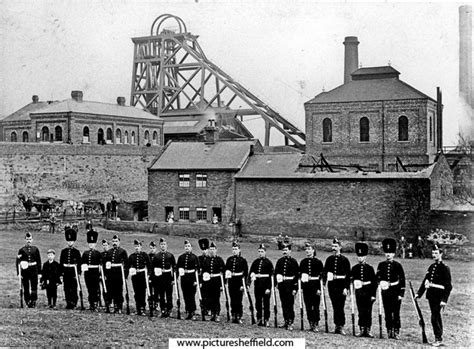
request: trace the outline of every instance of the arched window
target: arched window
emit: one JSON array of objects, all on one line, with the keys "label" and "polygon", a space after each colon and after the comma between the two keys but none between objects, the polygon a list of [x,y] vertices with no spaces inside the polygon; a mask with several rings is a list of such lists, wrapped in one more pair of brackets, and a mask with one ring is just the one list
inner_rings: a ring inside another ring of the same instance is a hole
[{"label": "arched window", "polygon": [[89,143],[90,141],[90,137],[89,130],[88,126],[85,126],[83,129],[83,143]]},{"label": "arched window", "polygon": [[41,141],[46,142],[48,142],[50,140],[50,136],[48,127],[44,126],[42,129],[41,134]]},{"label": "arched window", "polygon": [[120,129],[116,129],[116,142],[114,143],[118,144],[121,144],[121,131]]},{"label": "arched window", "polygon": [[104,132],[102,128],[99,128],[98,133],[97,143],[100,144],[100,145],[105,144],[104,136]]},{"label": "arched window", "polygon": [[111,128],[107,128],[106,135],[106,143],[112,143],[113,141],[113,135],[112,130]]},{"label": "arched window", "polygon": [[12,143],[13,142],[17,142],[17,136],[16,132],[12,132],[11,135],[10,139]]},{"label": "arched window", "polygon": [[60,126],[56,126],[55,129],[55,136],[54,140],[57,141],[62,141],[62,128]]},{"label": "arched window", "polygon": [[154,145],[158,144],[158,135],[157,131],[154,131],[153,134],[153,143]]},{"label": "arched window", "polygon": [[325,118],[323,121],[323,142],[332,142],[332,122],[329,118]]},{"label": "arched window", "polygon": [[398,122],[398,140],[401,141],[408,141],[408,119],[407,117],[402,115],[402,116],[399,117]]},{"label": "arched window", "polygon": [[366,117],[364,117],[360,119],[360,142],[369,142],[369,130],[370,132],[369,119]]},{"label": "arched window", "polygon": [[128,139],[128,131],[125,131],[124,134],[124,144],[128,144],[129,140]]},{"label": "arched window", "polygon": [[149,132],[147,129],[144,134],[144,141],[145,145],[149,143],[149,139],[150,137]]},{"label": "arched window", "polygon": [[22,135],[22,141],[25,142],[29,142],[29,135],[27,131],[24,131]]},{"label": "arched window", "polygon": [[131,136],[131,144],[135,144],[135,131],[132,131]]}]

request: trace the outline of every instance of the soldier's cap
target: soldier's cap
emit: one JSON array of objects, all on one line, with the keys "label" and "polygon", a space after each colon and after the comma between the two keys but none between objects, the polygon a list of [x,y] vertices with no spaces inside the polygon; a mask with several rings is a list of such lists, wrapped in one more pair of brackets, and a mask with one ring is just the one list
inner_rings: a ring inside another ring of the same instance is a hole
[{"label": "soldier's cap", "polygon": [[314,246],[309,242],[306,242],[304,246],[306,248],[313,248],[314,250]]},{"label": "soldier's cap", "polygon": [[188,245],[187,244],[191,245],[191,242],[188,240],[184,240],[184,245]]},{"label": "soldier's cap", "polygon": [[233,242],[232,245],[232,247],[236,247],[240,248],[240,244],[236,242]]},{"label": "soldier's cap", "polygon": [[392,238],[385,238],[382,243],[383,247],[383,251],[386,253],[395,253],[396,249],[396,240]]},{"label": "soldier's cap", "polygon": [[51,254],[56,254],[54,249],[48,249],[47,252],[47,254],[53,253]]},{"label": "soldier's cap", "polygon": [[199,239],[198,242],[199,246],[201,250],[205,250],[209,249],[209,240],[206,238],[201,238],[203,239]]},{"label": "soldier's cap", "polygon": [[120,241],[120,237],[119,239],[118,235],[114,235],[112,238],[112,239],[116,239]]},{"label": "soldier's cap", "polygon": [[211,242],[209,246],[211,248],[212,247],[213,248],[217,248],[217,245],[213,242]]},{"label": "soldier's cap", "polygon": [[338,237],[334,237],[333,242],[331,243],[341,245],[341,242],[336,238]]},{"label": "soldier's cap", "polygon": [[142,246],[142,242],[139,240],[135,239],[134,241],[134,245],[137,246]]},{"label": "soldier's cap", "polygon": [[155,241],[151,241],[149,245],[151,247],[156,247],[156,245]]},{"label": "soldier's cap", "polygon": [[159,242],[161,243],[165,243],[167,241],[163,238],[160,238]]},{"label": "soldier's cap", "polygon": [[25,238],[31,238],[32,237],[31,233],[27,232],[25,235]]},{"label": "soldier's cap", "polygon": [[283,250],[284,248],[288,248],[288,250],[291,250],[292,249],[292,245],[290,244],[284,244],[283,246]]},{"label": "soldier's cap", "polygon": [[357,256],[367,256],[368,252],[368,245],[365,243],[361,242],[357,242],[355,245],[355,248]]},{"label": "soldier's cap", "polygon": [[443,250],[436,244],[434,244],[432,248],[432,251],[440,251],[438,252],[443,253]]},{"label": "soldier's cap", "polygon": [[259,245],[258,249],[261,249],[266,250],[266,247],[263,243]]},{"label": "soldier's cap", "polygon": [[103,239],[102,242],[102,244],[108,244],[108,241],[105,239]]},{"label": "soldier's cap", "polygon": [[69,227],[65,231],[65,237],[66,241],[76,241],[77,239],[77,231]]},{"label": "soldier's cap", "polygon": [[96,243],[98,239],[98,232],[97,232],[92,229],[86,233],[87,237],[87,243]]}]

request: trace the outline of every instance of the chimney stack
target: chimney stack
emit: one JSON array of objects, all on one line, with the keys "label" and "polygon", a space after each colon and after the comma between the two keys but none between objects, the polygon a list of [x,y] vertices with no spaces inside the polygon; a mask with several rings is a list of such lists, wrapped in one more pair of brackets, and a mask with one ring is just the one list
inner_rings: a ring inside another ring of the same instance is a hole
[{"label": "chimney stack", "polygon": [[126,101],[125,97],[119,97],[121,96],[117,97],[117,104],[121,106],[125,106]]},{"label": "chimney stack", "polygon": [[358,59],[358,46],[359,42],[357,37],[353,36],[345,37],[345,41],[343,43],[345,46],[344,74],[344,84],[352,81],[351,75],[354,71],[358,69],[359,60]]},{"label": "chimney stack", "polygon": [[468,5],[459,6],[459,84],[459,95],[472,107],[474,97],[472,94],[472,7]]},{"label": "chimney stack", "polygon": [[72,99],[78,102],[82,102],[83,100],[83,92],[81,91],[72,91],[71,94]]},{"label": "chimney stack", "polygon": [[215,119],[209,119],[209,125],[204,128],[205,132],[204,138],[204,142],[207,144],[213,144],[216,142],[217,138],[217,128],[215,125]]},{"label": "chimney stack", "polygon": [[39,99],[38,95],[33,95],[32,98],[33,103],[38,103]]}]

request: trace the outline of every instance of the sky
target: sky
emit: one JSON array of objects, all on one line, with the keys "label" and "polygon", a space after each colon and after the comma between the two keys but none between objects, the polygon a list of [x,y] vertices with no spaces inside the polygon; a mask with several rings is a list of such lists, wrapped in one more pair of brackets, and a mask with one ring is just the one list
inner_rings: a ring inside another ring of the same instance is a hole
[{"label": "sky", "polygon": [[[130,96],[133,55],[132,37],[148,36],[154,19],[162,14],[168,13],[180,17],[186,24],[188,31],[199,36],[198,41],[209,59],[303,131],[305,127],[303,104],[322,91],[333,89],[343,83],[344,36],[357,36],[359,40],[359,60],[362,67],[390,65],[402,73],[399,78],[436,100],[437,86],[442,88],[444,109],[444,145],[456,144],[459,131],[467,134],[472,130],[467,121],[472,119],[472,109],[465,108],[458,96],[459,46],[458,7],[467,3],[445,2],[368,2],[268,1],[232,0],[226,1],[196,0],[154,1],[134,0],[18,1],[0,0],[0,119],[31,102],[31,95],[38,95],[41,100],[63,100],[69,98],[71,90],[83,90],[85,100],[115,103],[117,96],[125,96],[129,102]],[[264,131],[258,121],[252,126],[260,129],[253,133],[260,138]]]}]

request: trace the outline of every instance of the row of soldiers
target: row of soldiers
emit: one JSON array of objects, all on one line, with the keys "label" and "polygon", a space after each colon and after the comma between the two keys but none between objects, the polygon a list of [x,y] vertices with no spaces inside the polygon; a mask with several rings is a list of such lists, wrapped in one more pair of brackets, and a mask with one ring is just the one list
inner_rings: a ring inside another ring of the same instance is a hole
[{"label": "row of soldiers", "polygon": [[[324,264],[318,259],[313,244],[305,243],[306,257],[299,264],[291,255],[291,244],[285,244],[282,249],[283,256],[274,264],[266,256],[266,245],[258,245],[258,255],[249,268],[246,259],[242,257],[239,244],[233,242],[231,255],[226,262],[217,254],[217,245],[207,239],[199,239],[199,245],[203,253],[199,257],[193,253],[190,241],[184,241],[184,253],[175,261],[174,255],[167,251],[167,242],[160,238],[160,252],[154,242],[150,243],[150,253],[142,252],[142,241],[134,240],[135,252],[130,255],[120,246],[120,239],[116,234],[112,239],[112,248],[108,249],[106,240],[102,240],[104,251],[95,250],[98,234],[93,229],[87,232],[88,250],[81,255],[74,245],[78,233],[69,228],[65,233],[68,247],[62,250],[57,272],[63,278],[67,309],[74,309],[78,303],[77,288],[80,284],[79,276],[83,271],[91,310],[97,310],[102,284],[104,299],[107,309],[113,304],[114,312],[121,313],[124,301],[123,293],[127,278],[131,276],[138,316],[145,314],[146,296],[149,295],[150,311],[156,310],[156,304],[160,303],[161,317],[169,317],[173,306],[173,285],[179,300],[178,280],[181,285],[187,319],[196,319],[196,292],[201,303],[202,318],[210,314],[210,321],[218,321],[221,310],[220,297],[222,290],[229,299],[233,323],[242,323],[243,307],[243,294],[249,296],[248,289],[253,281],[257,322],[259,326],[269,326],[270,316],[270,300],[272,296],[276,313],[275,289],[278,290],[284,321],[284,328],[292,331],[295,318],[294,303],[297,292],[301,290],[311,331],[317,332],[320,319],[320,303],[326,287],[331,301],[336,334],[344,334],[345,319],[344,306],[350,291],[354,293],[358,311],[359,336],[371,337],[372,307],[379,289],[385,314],[385,323],[389,338],[400,339],[400,306],[405,293],[405,275],[402,265],[394,259],[396,244],[395,239],[385,239],[382,244],[386,259],[378,264],[377,271],[366,262],[368,244],[358,242],[355,246],[358,263],[351,268],[348,258],[341,254],[341,242],[335,238],[332,243],[333,254],[328,257]],[[442,252],[436,245],[433,251],[434,262],[429,268],[416,297],[420,298],[426,290],[432,314],[431,320],[437,344],[441,344],[443,331],[441,312],[446,303],[452,288],[449,268],[442,261]],[[20,249],[17,260],[28,306],[34,307],[37,298],[35,285],[41,265],[38,249],[32,245],[32,235],[27,233],[25,246]],[[43,267],[42,279],[49,285],[57,285],[61,279],[49,275],[51,260],[48,255],[48,260]]]}]

